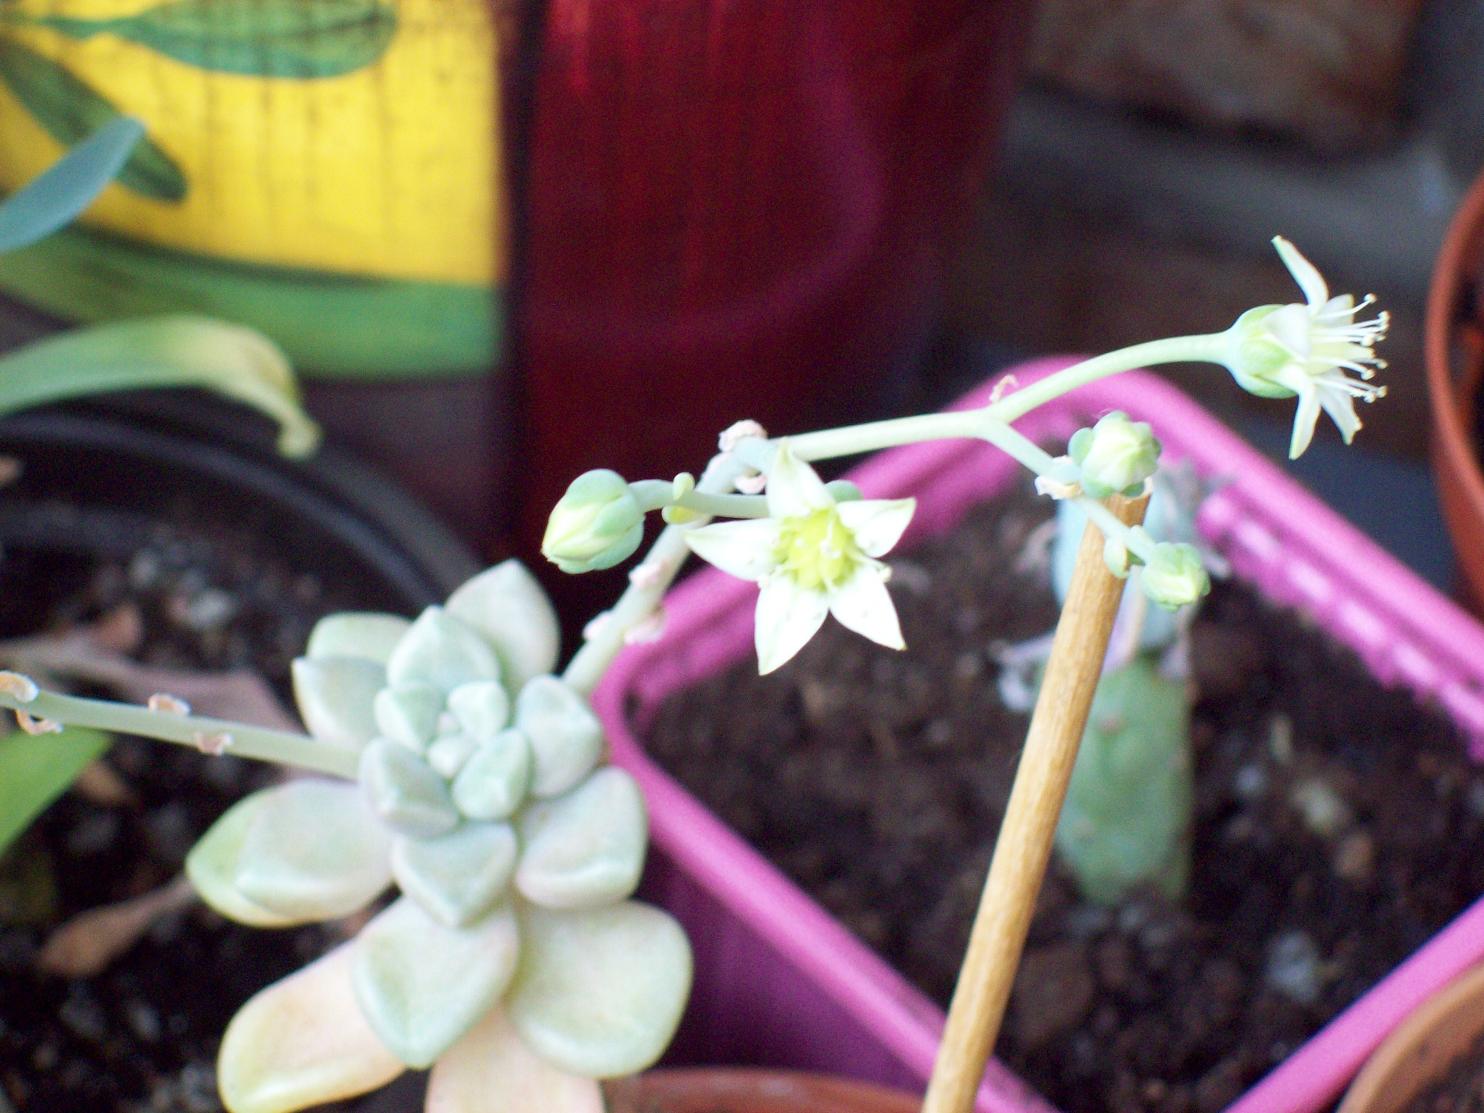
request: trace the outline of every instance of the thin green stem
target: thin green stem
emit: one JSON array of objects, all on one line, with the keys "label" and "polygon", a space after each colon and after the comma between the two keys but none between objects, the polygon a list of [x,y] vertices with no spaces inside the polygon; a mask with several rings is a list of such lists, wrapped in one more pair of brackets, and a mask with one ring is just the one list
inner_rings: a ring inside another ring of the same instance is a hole
[{"label": "thin green stem", "polygon": [[[867,452],[923,441],[971,437],[990,439],[986,422],[1008,423],[1078,387],[1124,371],[1171,362],[1221,362],[1227,350],[1226,333],[1169,338],[1136,345],[1080,362],[1017,390],[981,409],[929,414],[879,421],[789,437],[791,448],[800,459],[814,461]],[[768,442],[753,440],[741,444],[737,453],[755,468],[767,464]]]},{"label": "thin green stem", "polygon": [[1115,537],[1142,561],[1147,563],[1152,559],[1154,542],[1149,541],[1146,534],[1137,535],[1099,500],[1083,495],[1075,499],[1090,519],[1106,537]]},{"label": "thin green stem", "polygon": [[[613,608],[600,617],[581,649],[576,653],[563,674],[565,682],[579,692],[591,693],[623,645],[630,630],[651,617],[688,555],[685,536],[688,531],[705,524],[707,518],[704,514],[692,522],[668,526],[662,531],[645,557],[630,574],[630,584]],[[745,465],[731,454],[720,454],[711,460],[692,495],[719,497],[732,486],[737,477],[745,470]]]},{"label": "thin green stem", "polygon": [[358,755],[302,735],[266,729],[226,720],[156,711],[138,705],[64,695],[43,690],[32,700],[23,702],[8,694],[0,694],[0,707],[67,725],[141,736],[203,750],[298,767],[349,779],[357,777]]}]

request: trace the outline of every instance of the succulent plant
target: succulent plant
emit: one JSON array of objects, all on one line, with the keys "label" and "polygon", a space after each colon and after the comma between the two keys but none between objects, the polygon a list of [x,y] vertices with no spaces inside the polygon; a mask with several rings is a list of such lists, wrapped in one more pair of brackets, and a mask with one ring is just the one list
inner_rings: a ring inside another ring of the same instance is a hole
[{"label": "succulent plant", "polygon": [[[233,1113],[279,1113],[364,1092],[406,1069],[432,1068],[428,1107],[449,1111],[476,1108],[449,1095],[477,1095],[478,1108],[511,1111],[599,1108],[595,1079],[633,1073],[656,1059],[673,1033],[689,989],[690,951],[680,927],[662,911],[628,899],[638,885],[647,843],[647,818],[639,788],[626,771],[605,763],[602,728],[582,695],[552,673],[558,651],[556,619],[542,591],[524,567],[511,561],[486,571],[413,621],[385,614],[338,614],[320,621],[293,671],[296,700],[317,744],[355,754],[357,780],[297,779],[259,791],[227,811],[190,853],[186,871],[203,898],[223,915],[252,925],[278,927],[343,917],[363,910],[394,884],[401,894],[370,918],[354,939],[249,1001],[227,1029],[219,1060],[220,1088]],[[496,1058],[509,1068],[475,1086]]]}]

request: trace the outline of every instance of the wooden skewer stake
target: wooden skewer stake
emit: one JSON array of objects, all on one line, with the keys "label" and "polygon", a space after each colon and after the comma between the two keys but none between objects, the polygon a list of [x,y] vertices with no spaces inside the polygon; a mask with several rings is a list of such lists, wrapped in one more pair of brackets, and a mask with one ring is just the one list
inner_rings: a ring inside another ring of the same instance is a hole
[{"label": "wooden skewer stake", "polygon": [[[948,1015],[946,1027],[924,1101],[923,1113],[971,1113],[975,1095],[1001,1024],[1051,850],[1056,827],[1125,584],[1105,567],[1103,533],[1090,523],[1085,530],[1065,604],[1062,609],[1039,694]],[[1126,525],[1140,524],[1149,499],[1113,497],[1106,504]]]}]

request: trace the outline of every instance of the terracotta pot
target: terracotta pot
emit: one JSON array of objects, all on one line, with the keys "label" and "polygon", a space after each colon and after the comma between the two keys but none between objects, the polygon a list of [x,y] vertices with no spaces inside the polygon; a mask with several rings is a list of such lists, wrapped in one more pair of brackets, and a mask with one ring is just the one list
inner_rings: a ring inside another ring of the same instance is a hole
[{"label": "terracotta pot", "polygon": [[658,1071],[612,1083],[607,1087],[608,1113],[916,1113],[922,1100],[913,1094],[841,1078],[798,1072],[738,1069],[696,1068]]},{"label": "terracotta pot", "polygon": [[1441,1079],[1484,1032],[1484,965],[1473,967],[1428,1000],[1388,1036],[1366,1063],[1339,1108],[1338,1113],[1398,1113],[1427,1088]]},{"label": "terracotta pot", "polygon": [[1425,361],[1434,432],[1432,455],[1444,513],[1474,610],[1484,612],[1484,476],[1481,472],[1475,427],[1475,402],[1484,372],[1484,308],[1478,293],[1484,237],[1484,177],[1480,177],[1469,191],[1450,225],[1434,270],[1425,316]]}]

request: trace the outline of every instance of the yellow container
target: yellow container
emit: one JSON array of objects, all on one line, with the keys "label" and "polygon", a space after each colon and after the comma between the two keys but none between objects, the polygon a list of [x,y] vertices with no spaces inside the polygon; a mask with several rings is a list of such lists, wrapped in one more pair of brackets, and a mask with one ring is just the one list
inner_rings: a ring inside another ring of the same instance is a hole
[{"label": "yellow container", "polygon": [[97,320],[167,309],[194,309],[254,324],[281,342],[308,371],[331,375],[417,375],[481,370],[493,362],[500,329],[498,292],[506,276],[508,244],[502,181],[496,27],[486,0],[13,0],[0,10],[0,191],[14,190],[113,113],[133,114],[147,124],[148,140],[76,228],[0,259],[0,289],[71,320]]}]

